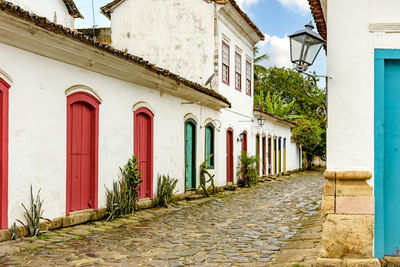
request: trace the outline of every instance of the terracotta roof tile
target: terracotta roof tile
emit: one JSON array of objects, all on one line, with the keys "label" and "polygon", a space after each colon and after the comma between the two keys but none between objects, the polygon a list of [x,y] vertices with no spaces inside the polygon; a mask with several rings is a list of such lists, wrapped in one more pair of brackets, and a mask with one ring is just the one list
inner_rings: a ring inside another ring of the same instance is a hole
[{"label": "terracotta roof tile", "polygon": [[73,0],[63,0],[67,8],[70,15],[75,18],[83,18],[82,14],[80,12],[76,6]]},{"label": "terracotta roof tile", "polygon": [[322,37],[326,40],[327,40],[327,28],[326,23],[324,17],[323,11],[321,5],[320,0],[308,0],[310,8],[314,18],[315,22],[317,26],[318,31]]},{"label": "terracotta roof tile", "polygon": [[258,112],[262,114],[272,118],[283,122],[288,123],[294,126],[297,126],[297,124],[291,121],[280,117],[266,112],[256,108],[254,108],[254,111]]},{"label": "terracotta roof tile", "polygon": [[38,16],[23,9],[9,2],[0,0],[0,10],[24,20],[44,29],[77,41],[87,44],[110,54],[123,58],[152,72],[175,81],[193,89],[199,92],[210,96],[230,106],[230,102],[223,96],[210,89],[206,88],[199,84],[181,77],[178,75],[170,72],[169,70],[161,68],[141,58],[120,50],[115,49],[112,47],[96,41],[92,38],[81,33],[74,31],[69,28],[63,26],[52,22],[43,17]]}]

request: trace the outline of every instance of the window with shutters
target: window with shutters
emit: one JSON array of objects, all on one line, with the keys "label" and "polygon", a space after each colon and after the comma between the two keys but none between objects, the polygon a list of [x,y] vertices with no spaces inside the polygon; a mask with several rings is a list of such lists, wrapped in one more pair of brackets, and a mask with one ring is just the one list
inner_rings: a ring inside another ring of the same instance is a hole
[{"label": "window with shutters", "polygon": [[251,68],[252,66],[250,62],[248,61],[246,61],[246,94],[250,96],[251,96],[252,84],[251,85],[252,80],[252,76],[251,78],[252,73]]},{"label": "window with shutters", "polygon": [[210,159],[206,164],[207,167],[210,168],[214,168],[214,157],[215,159],[214,150],[214,127],[210,124],[206,126],[205,131],[205,159],[207,159],[212,153],[212,155]]},{"label": "window with shutters", "polygon": [[222,80],[225,84],[229,85],[229,80],[230,64],[229,60],[230,56],[230,50],[229,45],[224,42],[222,42]]},{"label": "window with shutters", "polygon": [[235,54],[235,88],[240,91],[241,91],[241,82],[242,62],[241,56],[237,51]]}]

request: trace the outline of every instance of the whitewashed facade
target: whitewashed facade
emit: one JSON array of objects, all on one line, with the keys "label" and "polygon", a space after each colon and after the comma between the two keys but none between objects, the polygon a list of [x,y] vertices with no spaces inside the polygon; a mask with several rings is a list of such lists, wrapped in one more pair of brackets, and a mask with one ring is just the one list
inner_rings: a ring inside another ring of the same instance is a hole
[{"label": "whitewashed facade", "polygon": [[395,0],[357,0],[351,1],[309,0],[312,11],[320,33],[327,39],[327,52],[328,94],[327,161],[327,171],[324,176],[329,180],[324,188],[323,203],[323,210],[325,218],[323,234],[323,250],[319,262],[320,266],[334,262],[343,266],[380,266],[380,262],[376,259],[390,256],[399,257],[400,233],[397,226],[399,219],[397,210],[399,205],[398,162],[398,105],[400,98],[397,94],[399,87],[398,79],[400,72],[398,65],[400,61],[400,18],[398,14],[400,2]]},{"label": "whitewashed facade", "polygon": [[[30,16],[26,16],[6,1],[0,4],[0,82],[0,89],[7,87],[8,95],[8,156],[7,173],[2,175],[2,192],[6,192],[7,199],[2,199],[2,206],[6,205],[7,214],[1,214],[2,228],[7,228],[17,219],[23,219],[22,203],[29,203],[29,188],[32,184],[35,191],[40,188],[44,201],[44,218],[64,217],[74,210],[69,203],[71,191],[68,184],[69,144],[68,112],[70,97],[79,94],[86,96],[98,103],[98,127],[97,176],[95,200],[89,206],[96,209],[105,207],[105,186],[109,188],[119,175],[119,167],[124,165],[134,152],[135,146],[134,113],[143,108],[153,114],[152,127],[153,137],[151,197],[156,194],[157,174],[167,174],[178,179],[177,193],[185,193],[185,122],[191,118],[196,124],[196,181],[194,186],[198,187],[198,167],[205,157],[205,126],[211,123],[215,129],[214,142],[216,185],[221,186],[227,184],[226,134],[228,127],[233,129],[234,181],[242,144],[236,140],[240,132],[247,131],[248,153],[255,154],[255,135],[286,137],[286,171],[299,169],[299,147],[290,141],[292,123],[265,114],[265,124],[261,129],[253,112],[253,97],[246,94],[243,83],[241,93],[233,87],[234,83],[233,77],[229,86],[222,85],[222,78],[219,73],[220,65],[215,66],[214,58],[221,52],[212,52],[216,47],[204,48],[200,42],[199,48],[204,50],[201,55],[207,63],[194,59],[195,64],[174,69],[174,64],[168,65],[168,60],[153,58],[149,60],[188,79],[180,78],[163,69],[150,65],[131,54],[142,56],[134,47],[115,46],[122,50],[127,50],[130,54],[92,41],[67,29],[59,30],[58,26],[48,22],[41,22]],[[220,49],[223,37],[227,39],[231,47],[231,74],[234,69],[234,49],[240,48],[243,59],[248,58],[252,63],[252,47],[257,40],[247,40],[245,36],[237,37],[237,32],[225,29],[222,19],[218,23],[221,30],[215,39],[212,23],[211,38],[217,40]],[[211,91],[196,83],[204,84],[205,75],[210,75],[213,71],[217,72]],[[205,8],[203,15],[210,13],[213,19],[213,4],[200,1]],[[19,0],[19,4],[25,3],[25,7],[34,9],[33,2]],[[49,11],[40,14],[50,17],[56,7],[48,7]],[[174,58],[191,58],[175,52]],[[141,47],[149,46],[143,36]],[[131,35],[136,34],[137,28],[131,28]],[[189,69],[198,69],[190,76]],[[185,45],[190,46],[191,42],[188,38]],[[203,27],[209,30],[207,22]],[[168,56],[168,50],[161,55]]]}]

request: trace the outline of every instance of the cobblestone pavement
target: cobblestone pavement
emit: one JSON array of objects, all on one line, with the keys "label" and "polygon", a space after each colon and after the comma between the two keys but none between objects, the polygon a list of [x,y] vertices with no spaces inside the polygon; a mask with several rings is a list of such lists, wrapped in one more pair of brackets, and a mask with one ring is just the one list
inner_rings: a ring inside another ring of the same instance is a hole
[{"label": "cobblestone pavement", "polygon": [[102,221],[63,229],[45,234],[39,240],[33,239],[5,242],[0,245],[0,252],[3,256],[0,260],[0,265],[40,266],[267,266],[280,252],[310,218],[314,218],[319,212],[322,187],[325,182],[321,172],[305,172],[279,178],[275,181],[261,184],[254,187],[234,192],[224,192],[213,198],[181,202],[171,209],[154,209],[141,211],[130,217],[109,222]]}]

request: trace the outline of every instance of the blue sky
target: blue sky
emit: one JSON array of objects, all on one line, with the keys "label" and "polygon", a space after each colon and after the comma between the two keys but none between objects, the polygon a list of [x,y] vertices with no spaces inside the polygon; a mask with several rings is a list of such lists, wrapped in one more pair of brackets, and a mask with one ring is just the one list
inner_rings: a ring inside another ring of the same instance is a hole
[{"label": "blue sky", "polygon": [[[313,20],[312,16],[310,12],[307,0],[236,0],[242,8],[259,28],[266,36],[266,41],[259,43],[260,51],[269,55],[270,59],[262,64],[269,66],[280,66],[292,67],[289,55],[289,42],[286,36],[300,29],[304,28],[304,25]],[[92,0],[75,0],[77,6],[85,18],[84,20],[76,19],[76,28],[93,27],[92,4]],[[100,13],[100,7],[113,0],[93,0],[95,12],[95,22],[98,27],[106,27],[110,26],[108,19]],[[326,62],[325,51],[321,51],[315,63],[309,70],[315,71],[319,74],[326,74]]]}]

